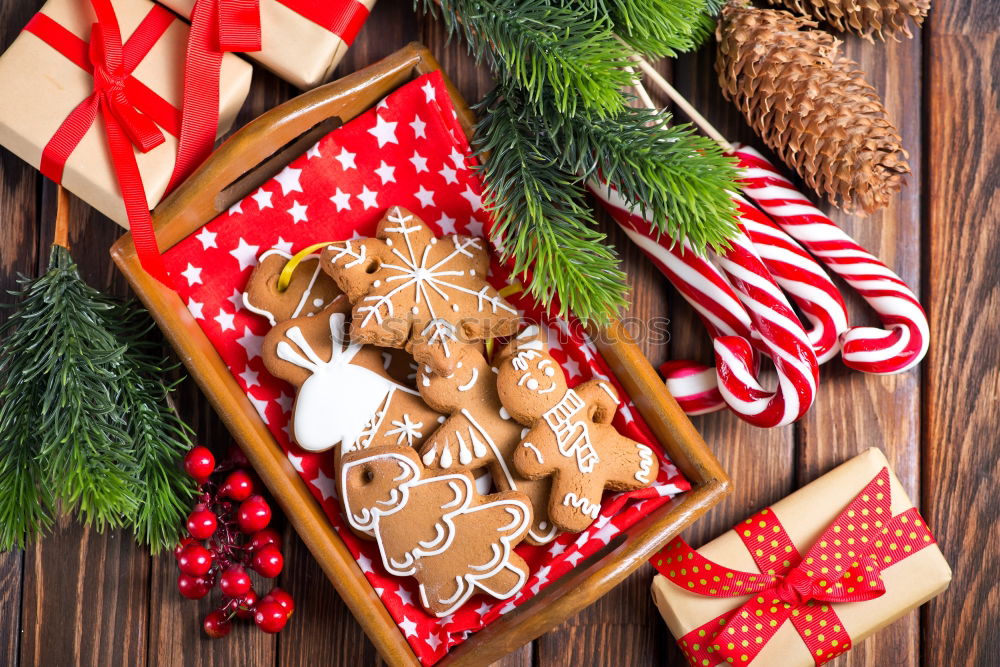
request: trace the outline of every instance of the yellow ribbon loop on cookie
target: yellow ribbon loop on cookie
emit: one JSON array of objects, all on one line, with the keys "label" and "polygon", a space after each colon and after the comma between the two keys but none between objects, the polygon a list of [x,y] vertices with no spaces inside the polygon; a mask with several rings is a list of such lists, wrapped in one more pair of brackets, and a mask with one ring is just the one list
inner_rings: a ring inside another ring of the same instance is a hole
[{"label": "yellow ribbon loop on cookie", "polygon": [[302,249],[289,259],[279,275],[277,283],[277,288],[279,292],[284,292],[288,287],[291,281],[292,276],[296,268],[304,259],[334,242],[329,241],[314,244]]}]

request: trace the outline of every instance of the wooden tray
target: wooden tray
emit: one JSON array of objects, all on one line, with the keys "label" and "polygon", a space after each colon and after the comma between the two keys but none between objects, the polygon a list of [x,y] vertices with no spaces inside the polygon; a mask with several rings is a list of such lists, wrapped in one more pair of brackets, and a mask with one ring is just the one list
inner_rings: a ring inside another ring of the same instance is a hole
[{"label": "wooden tray", "polygon": [[[606,547],[534,597],[455,647],[439,665],[482,665],[493,661],[540,635],[597,600],[652,556],[662,545],[729,493],[729,479],[619,321],[589,334],[673,462],[694,487],[616,536]],[[330,523],[181,299],[141,270],[130,234],[126,234],[110,249],[113,258],[215,408],[298,533],[385,660],[392,665],[419,665],[404,637]],[[166,251],[248,194],[326,133],[369,109],[388,93],[417,76],[440,69],[438,63],[423,45],[411,44],[387,58],[338,81],[322,86],[272,109],[233,135],[179,188],[158,206],[153,215],[159,247]],[[469,134],[475,119],[448,79],[446,83],[463,127]]]}]

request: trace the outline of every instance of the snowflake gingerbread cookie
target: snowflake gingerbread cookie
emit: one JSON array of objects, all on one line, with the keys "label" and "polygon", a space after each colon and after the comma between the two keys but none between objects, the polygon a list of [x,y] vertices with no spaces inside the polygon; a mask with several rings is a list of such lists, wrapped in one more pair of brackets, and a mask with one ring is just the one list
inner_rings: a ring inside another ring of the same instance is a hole
[{"label": "snowflake gingerbread cookie", "polygon": [[483,592],[500,599],[510,598],[522,588],[529,574],[528,565],[513,550],[527,533],[531,523],[531,511],[528,499],[521,493],[511,492],[483,495],[477,493],[469,476],[463,473],[427,476],[416,451],[403,447],[380,447],[351,453],[343,456],[340,472],[344,512],[352,529],[377,540],[384,567],[391,575],[415,577],[419,583],[420,601],[427,610],[439,617],[451,614],[475,592]]},{"label": "snowflake gingerbread cookie", "polygon": [[417,446],[436,426],[440,415],[426,405],[415,390],[394,379],[389,371],[393,360],[380,349],[345,340],[345,319],[351,305],[341,295],[320,312],[280,322],[264,338],[262,356],[269,372],[297,387],[292,420],[292,436],[299,446],[309,451],[323,451],[341,444],[341,454],[354,450],[383,445]]},{"label": "snowflake gingerbread cookie", "polygon": [[519,326],[519,314],[486,280],[489,262],[483,239],[454,235],[437,238],[429,227],[413,213],[401,207],[392,207],[379,224],[376,237],[332,243],[322,252],[322,267],[346,294],[353,305],[351,336],[353,341],[386,347],[405,348],[419,361],[446,375],[452,373],[462,344],[513,334]]},{"label": "snowflake gingerbread cookie", "polygon": [[577,533],[585,529],[598,517],[604,490],[629,491],[649,486],[655,479],[658,469],[655,456],[651,449],[620,434],[611,422],[619,404],[617,393],[611,385],[600,379],[591,380],[569,390],[564,373],[548,352],[538,327],[529,326],[502,350],[496,362],[498,370],[497,387],[502,404],[516,420],[529,427],[512,457],[517,472],[531,479],[551,477],[552,487],[548,502],[549,518],[561,529]]},{"label": "snowflake gingerbread cookie", "polygon": [[495,371],[480,351],[474,346],[465,346],[458,354],[454,372],[449,376],[442,376],[424,364],[418,372],[417,387],[426,404],[449,417],[423,442],[420,450],[422,463],[429,469],[447,471],[488,469],[495,487],[502,491],[518,490],[529,497],[534,519],[525,541],[538,545],[549,543],[558,534],[558,530],[549,519],[547,506],[551,485],[549,477],[530,481],[514,469],[512,457],[521,439],[523,426],[514,420],[501,403],[497,390]]}]

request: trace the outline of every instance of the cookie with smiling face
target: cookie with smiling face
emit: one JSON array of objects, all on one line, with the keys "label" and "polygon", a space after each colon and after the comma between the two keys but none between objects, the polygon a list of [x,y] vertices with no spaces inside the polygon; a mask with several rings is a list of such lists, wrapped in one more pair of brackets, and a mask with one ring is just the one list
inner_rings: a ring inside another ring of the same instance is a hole
[{"label": "cookie with smiling face", "polygon": [[500,402],[496,382],[497,374],[477,347],[465,346],[459,353],[453,374],[446,376],[436,373],[426,364],[418,370],[417,387],[424,401],[435,410],[447,415],[446,419],[422,444],[420,450],[422,462],[431,471],[471,471],[488,469],[496,488],[502,491],[519,491],[527,495],[532,505],[534,518],[526,539],[531,544],[539,545],[549,543],[559,532],[548,517],[548,500],[552,481],[547,478],[531,480],[519,474],[513,466],[513,454],[520,442],[523,426],[512,418]]},{"label": "cookie with smiling face", "polygon": [[611,385],[599,379],[590,380],[570,390],[562,370],[548,352],[538,327],[531,325],[507,345],[496,360],[498,395],[503,405],[516,420],[528,428],[513,453],[513,462],[517,472],[529,479],[551,478],[552,485],[548,500],[548,513],[552,522],[561,529],[577,533],[585,529],[598,517],[604,490],[629,491],[649,486],[655,479],[657,472],[656,457],[649,447],[621,435],[611,423],[619,404],[617,393]]}]

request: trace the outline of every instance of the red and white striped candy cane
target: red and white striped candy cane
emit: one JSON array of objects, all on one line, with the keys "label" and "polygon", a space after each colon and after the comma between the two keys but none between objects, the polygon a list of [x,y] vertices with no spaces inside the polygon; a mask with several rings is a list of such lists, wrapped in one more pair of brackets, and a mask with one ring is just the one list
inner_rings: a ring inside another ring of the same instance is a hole
[{"label": "red and white striped candy cane", "polygon": [[858,292],[879,315],[886,329],[871,327],[852,327],[841,335],[842,359],[848,367],[868,373],[889,374],[905,371],[918,364],[928,350],[929,330],[926,316],[916,297],[902,279],[840,229],[820,211],[759,153],[751,147],[738,146],[734,152],[744,170],[744,192],[755,202],[787,233],[802,244],[828,268],[839,275]]},{"label": "red and white striped candy cane", "polygon": [[741,223],[767,269],[778,284],[798,306],[809,323],[806,332],[820,365],[836,356],[840,348],[840,337],[848,328],[847,310],[839,290],[826,273],[807,252],[764,214],[737,194],[734,198],[738,206]]}]

